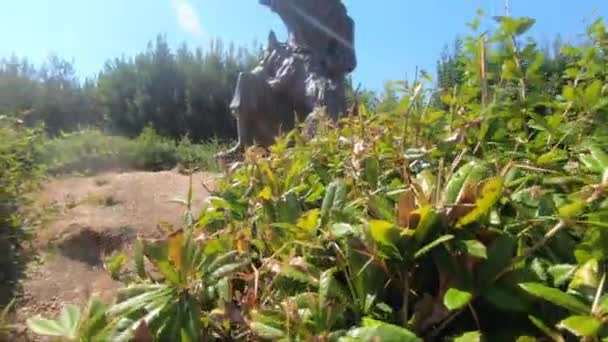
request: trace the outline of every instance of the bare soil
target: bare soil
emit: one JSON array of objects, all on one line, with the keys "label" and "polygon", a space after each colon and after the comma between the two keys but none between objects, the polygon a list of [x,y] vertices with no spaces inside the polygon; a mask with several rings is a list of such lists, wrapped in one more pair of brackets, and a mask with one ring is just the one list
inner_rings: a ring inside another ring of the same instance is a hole
[{"label": "bare soil", "polygon": [[[38,208],[40,219],[36,229],[36,236],[31,247],[38,257],[27,265],[16,307],[16,321],[21,325],[14,340],[29,340],[23,324],[26,318],[40,314],[46,317],[55,317],[65,304],[85,305],[92,295],[110,303],[121,284],[112,279],[104,267],[105,258],[117,252],[131,253],[133,243],[137,237],[156,238],[164,235],[162,227],[166,226],[181,227],[185,206],[171,201],[175,199],[186,199],[189,185],[189,177],[175,171],[153,172],[105,173],[90,177],[64,177],[50,180],[41,191],[33,196],[33,208]],[[198,173],[193,176],[193,209],[200,210],[208,193],[202,183],[211,189],[215,181],[215,176],[207,173]]]}]

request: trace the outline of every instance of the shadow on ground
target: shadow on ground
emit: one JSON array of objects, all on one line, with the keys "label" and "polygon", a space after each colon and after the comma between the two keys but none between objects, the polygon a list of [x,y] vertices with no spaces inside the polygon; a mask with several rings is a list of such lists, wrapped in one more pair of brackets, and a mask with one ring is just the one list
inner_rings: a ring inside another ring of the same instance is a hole
[{"label": "shadow on ground", "polygon": [[124,227],[99,231],[94,230],[89,227],[80,227],[77,225],[73,225],[68,228],[69,235],[62,237],[55,247],[59,250],[62,255],[73,260],[82,262],[90,266],[101,266],[103,263],[103,257],[123,249],[123,247],[135,239],[136,235],[136,231],[132,228],[128,227]]}]

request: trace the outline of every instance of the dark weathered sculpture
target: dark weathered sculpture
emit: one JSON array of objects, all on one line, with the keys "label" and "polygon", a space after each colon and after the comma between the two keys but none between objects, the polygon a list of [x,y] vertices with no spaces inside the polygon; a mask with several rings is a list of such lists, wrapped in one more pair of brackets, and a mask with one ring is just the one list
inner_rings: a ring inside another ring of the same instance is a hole
[{"label": "dark weathered sculpture", "polygon": [[239,140],[236,146],[229,151],[222,153],[220,157],[232,155],[251,145],[270,146],[278,134],[293,129],[297,120],[301,123],[313,112],[322,110],[336,121],[346,110],[346,101],[344,85],[345,76],[354,70],[357,62],[354,47],[354,22],[348,15],[345,7],[340,0],[259,0],[261,4],[267,6],[281,17],[289,32],[289,41],[285,43],[278,42],[274,32],[270,33],[263,57],[255,69],[239,76],[231,108],[238,121]]}]

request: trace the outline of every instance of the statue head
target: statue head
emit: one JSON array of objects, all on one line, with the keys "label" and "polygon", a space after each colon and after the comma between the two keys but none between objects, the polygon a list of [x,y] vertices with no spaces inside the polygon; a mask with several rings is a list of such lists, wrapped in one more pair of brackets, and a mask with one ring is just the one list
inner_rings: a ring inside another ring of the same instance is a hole
[{"label": "statue head", "polygon": [[264,50],[262,59],[260,64],[269,75],[275,75],[284,62],[290,55],[289,49],[287,44],[279,42],[273,30],[269,33],[267,45]]}]

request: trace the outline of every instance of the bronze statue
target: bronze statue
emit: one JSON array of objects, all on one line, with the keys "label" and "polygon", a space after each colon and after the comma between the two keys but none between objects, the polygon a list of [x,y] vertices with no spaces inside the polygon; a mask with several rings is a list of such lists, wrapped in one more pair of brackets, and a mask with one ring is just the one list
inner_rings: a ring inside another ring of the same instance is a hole
[{"label": "bronze statue", "polygon": [[357,64],[354,46],[354,22],[348,15],[345,7],[340,0],[259,0],[261,4],[267,6],[281,17],[288,30],[289,36],[289,43],[282,43],[278,41],[275,34],[271,32],[262,58],[258,66],[251,71],[239,74],[234,97],[230,106],[237,119],[239,140],[236,146],[230,150],[219,155],[221,157],[231,156],[254,144],[266,147],[272,144],[276,136],[282,132],[286,132],[294,128],[296,120],[303,123],[311,113],[322,109],[335,121],[346,111],[346,99],[344,85],[345,76],[354,70]]}]

